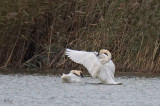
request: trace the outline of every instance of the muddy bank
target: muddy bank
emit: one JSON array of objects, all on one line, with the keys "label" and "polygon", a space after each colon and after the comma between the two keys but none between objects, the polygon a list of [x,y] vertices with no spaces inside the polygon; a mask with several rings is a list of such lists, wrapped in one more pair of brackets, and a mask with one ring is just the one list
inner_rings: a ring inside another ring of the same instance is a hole
[{"label": "muddy bank", "polygon": [[[70,69],[65,69],[67,70],[63,69],[0,69],[0,74],[6,74],[4,75],[15,74],[20,74],[35,75],[33,74],[40,75],[55,75],[59,76],[63,74],[64,73],[69,73],[70,71]],[[158,73],[149,73],[145,72],[147,73],[142,72],[144,73],[140,72],[116,72],[115,75],[115,77],[124,77],[122,76],[129,77],[136,77],[134,76],[139,77],[150,77],[148,78],[155,77],[160,77],[160,74]],[[83,71],[84,75],[88,77],[89,76],[91,75],[86,71]]]}]

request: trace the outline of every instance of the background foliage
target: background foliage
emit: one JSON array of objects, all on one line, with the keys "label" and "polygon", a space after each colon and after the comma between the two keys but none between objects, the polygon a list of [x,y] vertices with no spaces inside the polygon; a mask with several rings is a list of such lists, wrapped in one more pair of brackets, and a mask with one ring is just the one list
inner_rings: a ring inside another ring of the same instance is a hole
[{"label": "background foliage", "polygon": [[116,65],[117,71],[124,72],[131,72],[135,71],[142,72],[160,72],[160,0],[53,0],[55,1],[47,0],[1,0],[0,3],[0,62],[1,68],[6,67],[15,67],[38,68],[47,67],[64,69],[67,68],[78,68],[83,69],[83,67],[74,63],[70,60],[64,56],[64,52],[65,48],[78,49],[76,50],[98,51],[103,48],[110,50],[113,56],[113,60]]}]

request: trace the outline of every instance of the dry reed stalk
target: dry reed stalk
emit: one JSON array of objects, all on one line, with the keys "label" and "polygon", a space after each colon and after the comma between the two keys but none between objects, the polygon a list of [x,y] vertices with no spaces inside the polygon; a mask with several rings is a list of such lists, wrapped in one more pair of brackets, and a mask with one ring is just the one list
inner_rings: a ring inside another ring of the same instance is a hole
[{"label": "dry reed stalk", "polygon": [[44,52],[39,53],[41,54],[35,55],[24,63],[22,64],[24,65],[30,62],[39,56],[40,56],[46,52],[47,51],[42,51]]},{"label": "dry reed stalk", "polygon": [[19,37],[17,35],[17,38],[14,44],[10,54],[6,62],[5,63],[4,67],[8,67],[7,66],[9,63],[12,57],[13,51],[14,51]]},{"label": "dry reed stalk", "polygon": [[49,45],[48,54],[48,60],[47,65],[48,67],[50,63],[50,59],[51,49],[52,41],[51,41],[52,29],[51,31],[51,35],[50,33],[48,40],[49,38],[49,43],[48,47]]},{"label": "dry reed stalk", "polygon": [[157,39],[155,43],[155,47],[153,51],[152,60],[150,69],[153,69],[154,65],[155,56],[156,56],[158,48],[160,47],[160,43],[158,43],[159,39]]},{"label": "dry reed stalk", "polygon": [[55,57],[51,62],[49,66],[50,68],[51,66],[59,57],[60,56],[61,56],[64,51],[63,49],[59,54],[55,56]]},{"label": "dry reed stalk", "polygon": [[[64,56],[64,52],[65,48],[69,48],[81,50],[93,51],[97,51],[103,48],[107,49],[111,51],[113,56],[113,60],[118,68],[122,71],[126,71],[131,72],[135,71],[154,72],[160,72],[158,68],[159,62],[159,42],[158,37],[159,31],[159,23],[158,19],[159,9],[159,1],[153,1],[149,2],[143,1],[111,1],[109,0],[105,1],[99,0],[77,1],[56,1],[58,2],[48,1],[46,2],[42,1],[38,2],[34,1],[27,1],[18,1],[13,4],[8,1],[8,10],[4,11],[5,7],[2,2],[2,9],[0,9],[1,15],[0,26],[2,22],[3,27],[0,28],[5,31],[0,31],[0,34],[5,35],[0,37],[0,45],[2,41],[6,42],[5,38],[10,37],[9,42],[14,42],[12,38],[16,39],[17,33],[12,34],[12,37],[9,36],[13,29],[17,32],[20,31],[19,35],[25,35],[21,42],[19,40],[14,48],[17,49],[18,54],[14,49],[11,53],[1,53],[1,49],[8,50],[3,47],[0,48],[0,57],[3,57],[4,54],[9,54],[9,58],[5,58],[5,63],[1,62],[2,60],[0,62],[8,66],[9,63],[18,65],[22,63],[27,64],[32,64],[37,67],[48,67],[67,68],[69,65],[73,68],[84,68],[74,63],[67,60]],[[2,15],[6,16],[5,12],[10,13],[12,9],[19,14],[12,19],[5,19]],[[23,23],[20,29],[18,23]],[[27,43],[20,43],[24,41]],[[20,58],[17,56],[20,55]],[[151,52],[153,49],[153,53]],[[8,47],[11,48],[12,46]]]}]

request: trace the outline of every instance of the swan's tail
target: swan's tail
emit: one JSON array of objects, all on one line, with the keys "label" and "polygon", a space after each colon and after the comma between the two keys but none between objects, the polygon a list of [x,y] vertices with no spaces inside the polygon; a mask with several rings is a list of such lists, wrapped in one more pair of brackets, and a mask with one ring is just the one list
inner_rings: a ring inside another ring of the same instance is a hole
[{"label": "swan's tail", "polygon": [[62,77],[61,75],[62,82],[69,82],[69,77],[63,73]]}]

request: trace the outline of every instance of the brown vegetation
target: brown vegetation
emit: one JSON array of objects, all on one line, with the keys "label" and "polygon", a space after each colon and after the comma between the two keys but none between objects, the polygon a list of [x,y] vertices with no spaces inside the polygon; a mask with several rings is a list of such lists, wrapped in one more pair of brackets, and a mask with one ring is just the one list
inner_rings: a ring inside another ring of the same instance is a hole
[{"label": "brown vegetation", "polygon": [[82,67],[72,62],[64,56],[64,52],[65,48],[69,48],[81,50],[94,51],[98,51],[103,48],[110,50],[113,56],[113,60],[116,65],[117,71],[124,72],[160,72],[160,0],[116,0],[118,1],[110,0],[57,0],[53,1],[49,0],[38,0],[40,1],[32,0],[1,0],[0,3],[0,62],[1,68],[6,67],[19,67],[36,68],[41,67],[61,68],[61,69],[70,67],[71,68],[82,68]]}]

